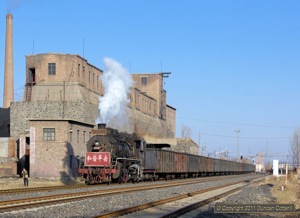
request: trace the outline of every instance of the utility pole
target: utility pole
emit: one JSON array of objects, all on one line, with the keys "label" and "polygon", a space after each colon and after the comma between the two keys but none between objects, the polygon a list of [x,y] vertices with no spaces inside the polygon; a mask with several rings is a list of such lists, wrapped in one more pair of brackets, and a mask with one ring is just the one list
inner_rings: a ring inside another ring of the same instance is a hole
[{"label": "utility pole", "polygon": [[267,158],[269,151],[268,153],[269,148],[269,144],[267,139],[267,141],[266,144],[267,142],[266,146],[266,150],[265,154],[266,158],[265,157],[266,161],[267,163],[269,158]]},{"label": "utility pole", "polygon": [[239,155],[240,155],[239,148],[239,132],[242,130],[238,129],[233,130],[237,133],[237,158],[239,159],[240,158]]},{"label": "utility pole", "polygon": [[199,139],[198,137],[199,143],[198,141],[199,145],[199,155],[201,155],[201,151],[200,142],[200,131],[199,134]]}]

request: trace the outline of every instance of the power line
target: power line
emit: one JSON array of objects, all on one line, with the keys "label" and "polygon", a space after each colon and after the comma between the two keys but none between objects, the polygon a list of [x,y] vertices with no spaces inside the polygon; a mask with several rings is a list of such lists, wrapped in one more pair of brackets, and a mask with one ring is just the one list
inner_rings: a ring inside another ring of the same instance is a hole
[{"label": "power line", "polygon": [[[248,139],[265,139],[263,140],[268,139],[289,139],[292,137],[245,137],[245,136],[243,137],[239,136],[239,138]],[[231,136],[221,135],[215,134],[205,133],[201,132],[201,135],[213,136],[216,137],[231,138],[236,138],[236,136]]]},{"label": "power line", "polygon": [[215,123],[227,125],[234,125],[247,126],[256,127],[273,128],[279,128],[290,129],[294,129],[294,127],[278,126],[265,125],[255,124],[236,123],[228,122],[216,121],[204,120],[193,118],[176,117],[177,119],[188,120],[196,121],[201,122]]}]

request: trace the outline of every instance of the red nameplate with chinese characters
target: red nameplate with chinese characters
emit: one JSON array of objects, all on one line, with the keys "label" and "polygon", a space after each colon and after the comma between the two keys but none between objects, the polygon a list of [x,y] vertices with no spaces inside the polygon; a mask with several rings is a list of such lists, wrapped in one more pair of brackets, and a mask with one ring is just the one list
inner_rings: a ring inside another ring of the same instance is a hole
[{"label": "red nameplate with chinese characters", "polygon": [[88,166],[110,166],[110,152],[87,152],[85,158],[85,165]]}]

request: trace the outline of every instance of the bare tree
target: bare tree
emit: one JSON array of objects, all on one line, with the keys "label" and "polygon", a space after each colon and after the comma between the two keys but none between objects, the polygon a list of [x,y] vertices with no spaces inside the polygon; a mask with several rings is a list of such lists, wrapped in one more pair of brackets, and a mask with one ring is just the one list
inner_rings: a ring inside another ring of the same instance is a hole
[{"label": "bare tree", "polygon": [[296,163],[298,167],[300,163],[300,129],[294,131],[293,136],[291,140],[291,147],[290,145],[292,155],[293,157],[293,163]]},{"label": "bare tree", "polygon": [[182,125],[181,128],[181,138],[191,138],[192,136],[192,132],[191,128],[185,125]]}]

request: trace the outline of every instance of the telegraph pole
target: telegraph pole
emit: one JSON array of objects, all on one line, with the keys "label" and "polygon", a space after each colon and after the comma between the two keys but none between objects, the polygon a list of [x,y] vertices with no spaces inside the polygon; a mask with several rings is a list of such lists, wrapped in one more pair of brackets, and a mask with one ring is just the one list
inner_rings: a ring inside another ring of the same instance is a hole
[{"label": "telegraph pole", "polygon": [[240,152],[239,151],[239,132],[242,130],[238,129],[233,130],[237,133],[237,158],[239,159]]},{"label": "telegraph pole", "polygon": [[199,155],[201,155],[201,151],[200,142],[200,131],[199,134],[199,139],[198,137],[199,143],[198,141],[199,145]]}]

